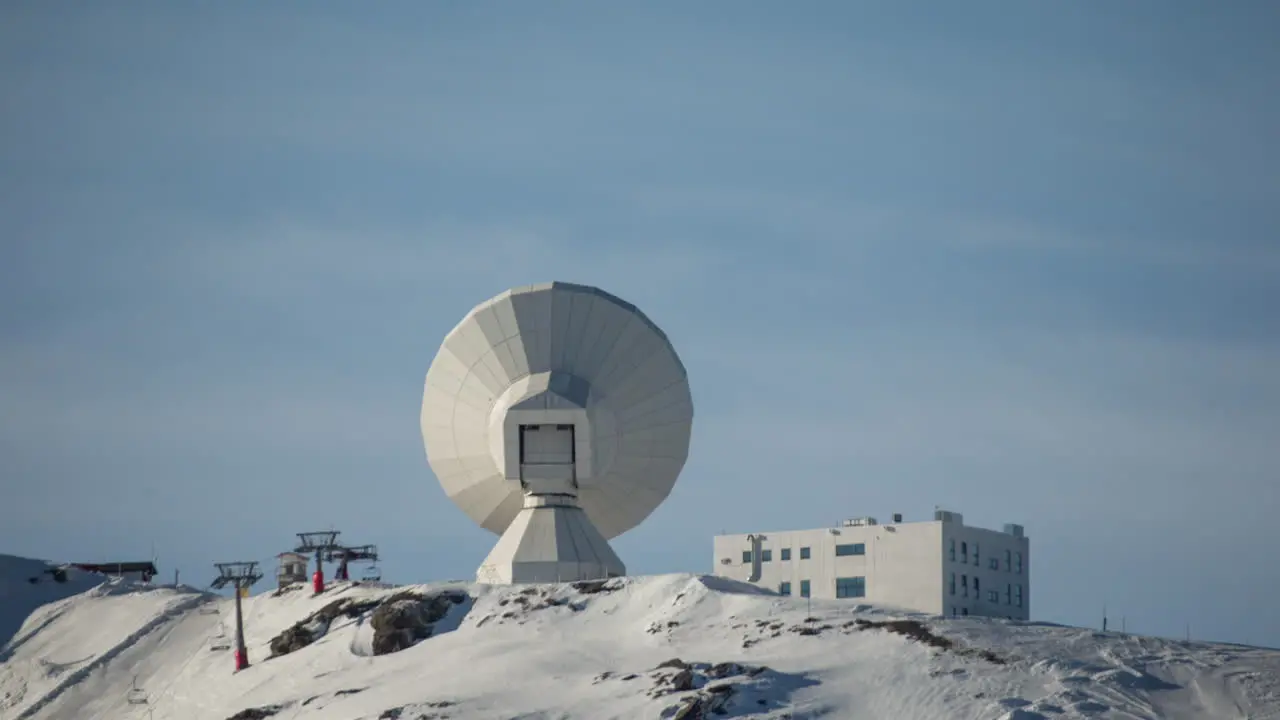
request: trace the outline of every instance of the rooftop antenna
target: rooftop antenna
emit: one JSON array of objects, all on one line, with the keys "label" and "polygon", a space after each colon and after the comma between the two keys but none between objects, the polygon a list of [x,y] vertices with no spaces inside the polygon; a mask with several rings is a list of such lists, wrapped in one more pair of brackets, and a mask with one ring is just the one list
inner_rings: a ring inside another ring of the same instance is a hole
[{"label": "rooftop antenna", "polygon": [[323,561],[326,555],[341,548],[337,544],[337,538],[341,532],[334,530],[325,531],[298,533],[299,543],[294,552],[301,553],[314,553],[316,562],[316,570],[313,576],[313,590],[316,595],[323,593],[325,588],[323,570]]},{"label": "rooftop antenna", "polygon": [[249,667],[249,662],[244,640],[242,606],[242,598],[250,587],[263,577],[258,568],[258,561],[215,563],[220,575],[213,582],[211,587],[219,589],[231,584],[235,589],[235,611],[236,633],[235,643],[236,647],[234,656],[236,673]]}]

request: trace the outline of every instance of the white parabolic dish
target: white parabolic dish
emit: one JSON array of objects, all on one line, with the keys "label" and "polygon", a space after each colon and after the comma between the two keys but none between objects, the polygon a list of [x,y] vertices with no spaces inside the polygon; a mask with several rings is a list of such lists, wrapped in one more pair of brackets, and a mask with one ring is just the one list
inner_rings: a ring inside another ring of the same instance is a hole
[{"label": "white parabolic dish", "polygon": [[481,580],[504,582],[550,581],[622,574],[622,566],[604,541],[624,533],[644,520],[669,494],[688,456],[693,410],[686,370],[664,333],[636,307],[595,287],[557,282],[515,288],[474,307],[446,337],[427,373],[420,423],[429,462],[447,495],[479,525],[503,537],[480,571]]}]

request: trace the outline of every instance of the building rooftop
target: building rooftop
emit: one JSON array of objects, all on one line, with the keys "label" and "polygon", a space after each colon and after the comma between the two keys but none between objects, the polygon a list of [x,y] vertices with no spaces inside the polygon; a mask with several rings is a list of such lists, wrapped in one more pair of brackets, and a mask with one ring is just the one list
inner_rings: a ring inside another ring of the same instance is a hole
[{"label": "building rooftop", "polygon": [[[932,518],[921,518],[907,521],[902,513],[892,513],[890,522],[884,524],[889,525],[942,522],[964,525],[962,513],[936,508]],[[872,516],[859,516],[846,519],[830,527],[859,527],[876,526],[882,524],[876,517]],[[993,532],[1001,532],[1018,537],[1024,537],[1024,527],[1018,524],[1006,523],[1001,530],[997,530],[972,526],[966,526],[975,529]],[[748,533],[722,533],[722,535],[742,535]],[[797,532],[802,530],[787,530],[778,532]]]}]

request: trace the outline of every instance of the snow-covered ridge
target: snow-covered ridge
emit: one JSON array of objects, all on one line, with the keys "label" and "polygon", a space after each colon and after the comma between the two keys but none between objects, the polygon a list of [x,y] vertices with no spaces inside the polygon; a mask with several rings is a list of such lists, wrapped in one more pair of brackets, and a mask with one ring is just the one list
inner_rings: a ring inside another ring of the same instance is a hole
[{"label": "snow-covered ridge", "polygon": [[[316,598],[303,586],[285,592],[265,591],[243,602],[251,668],[235,674],[229,651],[211,649],[233,632],[232,601],[189,589],[99,584],[34,608],[0,653],[0,720],[131,718],[225,720],[234,716],[348,720],[440,718],[622,718],[695,717],[970,718],[1280,718],[1280,652],[1226,645],[1178,642],[1066,627],[976,618],[936,618],[847,603],[784,598],[715,577],[669,575],[573,585],[495,587],[456,583],[390,588],[338,583]],[[6,608],[23,589],[1,574]],[[281,635],[305,627],[309,636],[283,643]]]}]

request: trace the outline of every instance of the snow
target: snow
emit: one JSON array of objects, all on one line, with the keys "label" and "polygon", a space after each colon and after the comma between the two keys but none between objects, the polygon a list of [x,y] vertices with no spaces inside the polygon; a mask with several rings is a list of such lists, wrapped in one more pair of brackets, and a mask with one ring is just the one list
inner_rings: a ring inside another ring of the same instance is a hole
[{"label": "snow", "polygon": [[[695,699],[729,717],[932,718],[1034,720],[1045,718],[1280,718],[1280,651],[1223,644],[1190,643],[1046,624],[977,618],[940,618],[851,603],[782,597],[718,578],[677,575],[616,579],[597,592],[590,585],[490,586],[450,583],[397,588],[336,582],[318,598],[301,585],[281,594],[269,589],[243,601],[251,668],[235,674],[230,651],[210,648],[216,635],[234,636],[233,600],[190,589],[73,578],[56,588],[26,583],[34,562],[0,556],[0,622],[21,623],[0,652],[0,720],[78,719],[224,720],[248,708],[275,708],[278,720],[358,720],[437,718],[668,718]],[[373,655],[373,615],[337,616],[310,645],[269,660],[271,639],[340,598],[375,602],[409,590],[426,596],[446,590],[463,590],[471,599],[450,605],[427,639],[393,654]],[[127,702],[135,679],[148,704]]]}]

